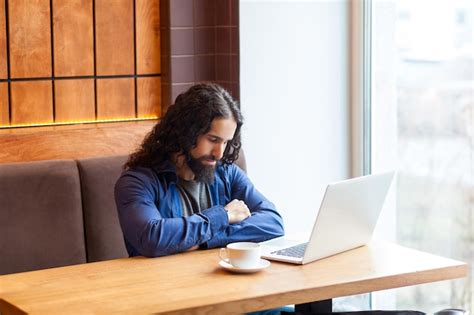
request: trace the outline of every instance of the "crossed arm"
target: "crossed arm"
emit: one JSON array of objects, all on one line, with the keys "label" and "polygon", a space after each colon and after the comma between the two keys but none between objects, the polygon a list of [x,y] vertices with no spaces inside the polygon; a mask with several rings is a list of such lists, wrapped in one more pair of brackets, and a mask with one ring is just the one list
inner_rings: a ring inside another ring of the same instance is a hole
[{"label": "crossed arm", "polygon": [[127,173],[118,180],[116,187],[116,201],[121,225],[126,241],[141,255],[152,257],[168,255],[200,247],[211,248],[224,246],[229,243],[240,241],[253,241],[258,242],[283,235],[283,223],[273,204],[257,191],[245,174],[238,168],[234,166],[230,168],[231,188],[230,201],[225,205],[216,205],[199,213],[186,217],[179,217],[167,218],[162,216],[159,210],[168,205],[158,203],[158,208],[155,201],[162,187],[156,186],[151,177],[143,173]]}]

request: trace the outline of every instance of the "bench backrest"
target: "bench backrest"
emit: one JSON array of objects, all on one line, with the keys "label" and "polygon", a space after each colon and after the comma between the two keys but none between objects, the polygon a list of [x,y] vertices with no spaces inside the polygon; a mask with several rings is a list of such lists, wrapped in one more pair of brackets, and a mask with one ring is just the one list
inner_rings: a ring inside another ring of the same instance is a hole
[{"label": "bench backrest", "polygon": [[48,161],[7,164],[0,165],[0,274],[5,274],[82,263],[86,262],[86,250],[81,199],[81,192],[78,171],[75,161],[69,160]]},{"label": "bench backrest", "polygon": [[[0,164],[0,274],[7,274],[118,258],[127,256],[114,199],[114,185],[120,175],[127,156],[110,156],[76,160],[58,160],[5,164]],[[245,158],[243,152],[236,164],[246,171]]]}]

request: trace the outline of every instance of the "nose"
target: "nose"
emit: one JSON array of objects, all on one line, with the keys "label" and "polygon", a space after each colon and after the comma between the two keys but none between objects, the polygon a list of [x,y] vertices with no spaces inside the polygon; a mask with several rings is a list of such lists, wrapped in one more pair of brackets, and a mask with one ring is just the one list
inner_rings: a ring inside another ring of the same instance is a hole
[{"label": "nose", "polygon": [[223,156],[224,151],[226,146],[227,145],[223,143],[221,144],[216,144],[213,149],[212,153],[215,159],[220,160]]}]

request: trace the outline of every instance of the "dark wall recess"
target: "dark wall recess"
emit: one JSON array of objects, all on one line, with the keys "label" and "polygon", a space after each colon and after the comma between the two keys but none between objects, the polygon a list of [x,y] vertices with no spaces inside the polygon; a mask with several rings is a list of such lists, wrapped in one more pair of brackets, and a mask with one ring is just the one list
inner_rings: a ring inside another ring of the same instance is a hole
[{"label": "dark wall recess", "polygon": [[228,90],[236,99],[240,99],[239,90],[239,0],[160,0],[161,22],[161,42],[162,88],[162,108],[164,112],[174,101],[177,95],[196,83],[204,81],[212,81],[218,83]]}]

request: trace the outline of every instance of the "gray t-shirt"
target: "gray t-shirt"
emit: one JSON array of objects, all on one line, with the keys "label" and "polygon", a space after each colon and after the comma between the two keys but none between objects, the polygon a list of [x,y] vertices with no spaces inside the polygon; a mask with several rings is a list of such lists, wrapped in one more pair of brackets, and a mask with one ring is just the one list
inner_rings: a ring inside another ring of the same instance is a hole
[{"label": "gray t-shirt", "polygon": [[182,179],[178,179],[177,187],[180,194],[180,198],[182,203],[183,209],[183,216],[189,216],[193,214],[198,213],[205,209],[212,207],[212,203],[210,191],[208,184],[202,182],[192,181],[187,181]]}]

